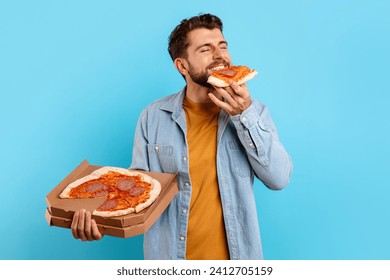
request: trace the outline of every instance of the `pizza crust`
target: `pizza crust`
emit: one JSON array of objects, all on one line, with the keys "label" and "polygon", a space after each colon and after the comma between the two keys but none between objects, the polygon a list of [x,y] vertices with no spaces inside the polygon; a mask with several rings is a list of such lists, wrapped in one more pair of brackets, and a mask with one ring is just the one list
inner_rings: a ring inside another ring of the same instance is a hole
[{"label": "pizza crust", "polygon": [[157,180],[153,179],[152,184],[152,189],[149,195],[150,195],[149,199],[143,203],[140,204],[135,207],[135,211],[136,213],[140,212],[148,207],[156,200],[159,195],[161,191],[161,186],[159,182]]},{"label": "pizza crust", "polygon": [[94,210],[92,213],[92,215],[94,215],[108,218],[109,217],[114,217],[118,216],[127,215],[133,213],[134,213],[134,208],[127,208],[129,209],[125,209],[113,211],[104,211]]},{"label": "pizza crust", "polygon": [[112,217],[125,215],[130,214],[135,212],[137,213],[143,210],[148,207],[157,199],[161,192],[161,185],[159,181],[153,178],[148,175],[141,172],[135,170],[131,170],[117,167],[106,166],[98,169],[94,171],[90,174],[76,180],[71,183],[60,193],[59,197],[64,198],[73,199],[70,196],[70,192],[71,190],[88,181],[97,179],[103,175],[109,172],[116,172],[128,176],[140,176],[143,180],[151,185],[151,190],[149,194],[149,198],[144,202],[139,204],[135,207],[124,209],[112,211],[104,211],[94,210],[92,214],[103,217]]}]

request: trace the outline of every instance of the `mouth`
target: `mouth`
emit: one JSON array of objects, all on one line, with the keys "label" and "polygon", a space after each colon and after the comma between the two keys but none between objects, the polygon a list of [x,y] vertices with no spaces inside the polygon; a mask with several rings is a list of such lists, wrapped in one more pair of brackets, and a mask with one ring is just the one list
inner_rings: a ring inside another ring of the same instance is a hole
[{"label": "mouth", "polygon": [[228,65],[220,64],[221,65],[214,66],[209,68],[209,70],[213,72],[219,70],[223,69],[228,68]]}]

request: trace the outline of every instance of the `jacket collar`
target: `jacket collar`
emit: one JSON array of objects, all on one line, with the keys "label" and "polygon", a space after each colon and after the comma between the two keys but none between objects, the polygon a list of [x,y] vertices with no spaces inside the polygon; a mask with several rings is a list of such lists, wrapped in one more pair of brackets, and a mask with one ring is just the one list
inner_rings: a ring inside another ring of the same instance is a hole
[{"label": "jacket collar", "polygon": [[169,99],[159,108],[162,110],[167,111],[173,113],[173,118],[177,119],[176,118],[181,114],[182,109],[182,105],[186,92],[186,87],[185,87],[176,94],[172,96],[173,97]]},{"label": "jacket collar", "polygon": [[[172,118],[181,125],[184,131],[185,129],[185,121],[184,112],[182,106],[183,101],[186,93],[186,87],[184,87],[184,88],[174,95],[163,104],[160,108],[162,110],[167,111],[172,113]],[[229,117],[228,113],[221,109],[219,117],[218,137],[219,139],[222,135],[230,118]]]}]

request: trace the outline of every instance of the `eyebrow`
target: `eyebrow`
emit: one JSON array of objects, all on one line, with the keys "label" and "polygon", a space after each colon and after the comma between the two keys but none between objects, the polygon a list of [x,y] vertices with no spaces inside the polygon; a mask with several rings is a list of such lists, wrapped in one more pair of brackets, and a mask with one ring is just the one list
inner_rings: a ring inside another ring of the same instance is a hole
[{"label": "eyebrow", "polygon": [[[210,47],[213,45],[210,43],[206,43],[204,44],[203,44],[197,47],[195,50],[196,51],[203,47]],[[223,40],[219,42],[218,41],[218,45],[224,44],[228,45],[227,41]]]}]

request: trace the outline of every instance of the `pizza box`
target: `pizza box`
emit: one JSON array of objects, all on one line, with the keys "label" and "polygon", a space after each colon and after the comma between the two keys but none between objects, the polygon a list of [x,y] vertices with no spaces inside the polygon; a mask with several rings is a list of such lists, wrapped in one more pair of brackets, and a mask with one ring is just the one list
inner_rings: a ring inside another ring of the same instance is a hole
[{"label": "pizza box", "polygon": [[[153,224],[158,217],[158,215],[156,219],[149,219],[144,223],[136,224],[131,226],[125,227],[119,227],[97,224],[99,231],[105,235],[107,235],[119,237],[126,238],[142,234],[146,232]],[[45,216],[47,223],[51,226],[55,226],[65,228],[71,228],[72,218],[64,218],[51,215],[51,214],[48,208],[46,208]]]},{"label": "pizza box", "polygon": [[[122,237],[128,237],[144,233],[150,228],[168,206],[178,192],[178,188],[176,180],[176,174],[152,172],[137,170],[140,172],[147,174],[160,182],[161,186],[161,193],[153,204],[139,213],[133,213],[126,215],[115,217],[111,217],[107,218],[93,215],[92,217],[97,223],[99,228],[104,234]],[[68,199],[63,199],[58,196],[66,186],[75,180],[91,173],[95,170],[103,166],[91,165],[85,160],[77,167],[52,190],[46,197],[47,207],[45,215],[47,221],[49,225],[70,228],[72,219],[75,212],[80,209],[85,209],[92,212],[104,202],[105,198]]]}]

